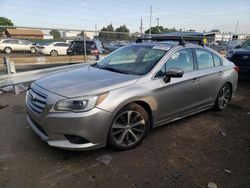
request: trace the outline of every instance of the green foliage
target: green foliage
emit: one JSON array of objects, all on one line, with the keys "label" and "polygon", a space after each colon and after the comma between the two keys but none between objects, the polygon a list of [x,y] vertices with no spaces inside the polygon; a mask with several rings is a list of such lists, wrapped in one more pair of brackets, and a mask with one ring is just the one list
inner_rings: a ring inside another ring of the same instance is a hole
[{"label": "green foliage", "polygon": [[[130,39],[130,38],[129,34],[122,34],[125,33],[129,33],[129,29],[125,26],[127,25],[122,25],[119,27],[115,29],[114,28],[112,24],[110,24],[106,27],[104,27],[100,30],[104,32],[100,32],[98,37],[103,41],[107,41],[122,40],[126,40]],[[113,33],[108,33],[109,32],[115,32]],[[106,31],[107,33],[105,33]]]},{"label": "green foliage", "polygon": [[60,34],[59,30],[54,29],[50,31],[49,34],[52,35],[54,40],[61,40],[61,32]]},{"label": "green foliage", "polygon": [[114,40],[116,39],[116,35],[113,33],[104,33],[107,32],[114,32],[114,28],[112,24],[110,24],[106,27],[104,27],[100,30],[104,32],[100,32],[99,34],[99,38],[103,41],[107,41]]},{"label": "green foliage", "polygon": [[129,40],[130,37],[129,34],[122,34],[125,33],[129,33],[129,29],[125,26],[127,25],[122,25],[114,30],[116,31],[114,32],[123,32],[121,33],[117,33],[116,35],[116,39],[119,40]]},{"label": "green foliage", "polygon": [[[174,28],[165,28],[162,26],[158,26],[154,27],[151,27],[151,34],[158,34],[162,33],[173,32],[178,31]],[[144,32],[147,34],[149,34],[149,29],[148,29]]]},{"label": "green foliage", "polygon": [[114,32],[122,32],[129,33],[129,29],[125,26],[127,25],[122,25],[114,30],[116,31]]},{"label": "green foliage", "polygon": [[[0,17],[0,25],[3,26],[13,26],[14,25],[12,21],[9,19],[5,17]],[[4,31],[6,29],[4,28],[0,28],[0,32]]]}]

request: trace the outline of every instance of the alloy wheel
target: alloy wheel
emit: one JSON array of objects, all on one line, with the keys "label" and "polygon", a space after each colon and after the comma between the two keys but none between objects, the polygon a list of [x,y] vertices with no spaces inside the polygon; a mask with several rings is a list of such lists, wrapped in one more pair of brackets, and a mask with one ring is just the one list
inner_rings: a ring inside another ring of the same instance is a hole
[{"label": "alloy wheel", "polygon": [[140,141],[144,134],[146,130],[146,128],[145,124],[146,124],[145,120],[141,114],[139,112],[130,110],[132,111],[126,111],[120,114],[115,120],[112,126],[111,134],[116,144],[120,146],[130,146],[135,144]]},{"label": "alloy wheel", "polygon": [[218,106],[220,109],[224,109],[227,105],[229,102],[231,98],[231,88],[227,85],[225,85],[221,90],[219,95],[218,102]]}]

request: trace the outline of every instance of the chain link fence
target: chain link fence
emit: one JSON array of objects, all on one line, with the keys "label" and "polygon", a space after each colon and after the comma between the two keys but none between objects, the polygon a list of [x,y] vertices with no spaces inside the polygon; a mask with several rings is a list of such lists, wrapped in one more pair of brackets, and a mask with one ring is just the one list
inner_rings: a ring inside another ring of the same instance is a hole
[{"label": "chain link fence", "polygon": [[8,61],[13,63],[15,68],[15,72],[22,72],[66,65],[70,65],[87,62],[94,62],[121,47],[128,44],[133,43],[140,37],[163,36],[161,35],[176,36],[187,36],[198,39],[206,40],[207,45],[217,51],[227,53],[225,52],[232,49],[250,37],[250,35],[236,35],[225,33],[204,33],[180,32],[151,35],[136,33],[110,32],[104,31],[93,31],[85,30],[65,29],[43,28],[21,27],[12,27],[0,26],[2,29],[0,41],[0,75],[8,74],[5,60],[8,59]]}]

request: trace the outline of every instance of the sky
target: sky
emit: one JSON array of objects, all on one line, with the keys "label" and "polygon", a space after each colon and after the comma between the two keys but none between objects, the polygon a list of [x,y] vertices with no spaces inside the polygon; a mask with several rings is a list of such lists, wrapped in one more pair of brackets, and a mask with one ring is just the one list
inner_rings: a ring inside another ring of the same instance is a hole
[{"label": "sky", "polygon": [[38,27],[95,30],[95,25],[97,25],[97,29],[101,29],[102,27],[112,23],[114,27],[118,27],[124,24],[128,27],[131,32],[135,32],[139,31],[141,18],[142,18],[144,30],[148,29],[150,24],[150,6],[152,6],[152,26],[157,26],[157,18],[159,18],[159,24],[169,28],[184,29],[194,29],[197,31],[209,31],[213,29],[218,29],[227,32],[235,32],[236,24],[238,19],[238,33],[250,33],[250,0],[211,0],[207,1],[203,0],[135,0],[76,0],[72,1],[66,0],[0,0],[0,16],[9,18],[17,26]]}]

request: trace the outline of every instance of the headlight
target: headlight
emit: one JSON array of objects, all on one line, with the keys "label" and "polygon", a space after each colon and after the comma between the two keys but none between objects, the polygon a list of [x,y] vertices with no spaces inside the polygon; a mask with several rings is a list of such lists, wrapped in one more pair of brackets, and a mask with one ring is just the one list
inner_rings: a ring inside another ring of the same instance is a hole
[{"label": "headlight", "polygon": [[62,100],[57,102],[55,106],[55,110],[62,111],[63,111],[82,112],[91,110],[92,109],[101,103],[106,97],[108,93],[106,93],[96,96],[90,96],[80,97],[69,99]]}]

